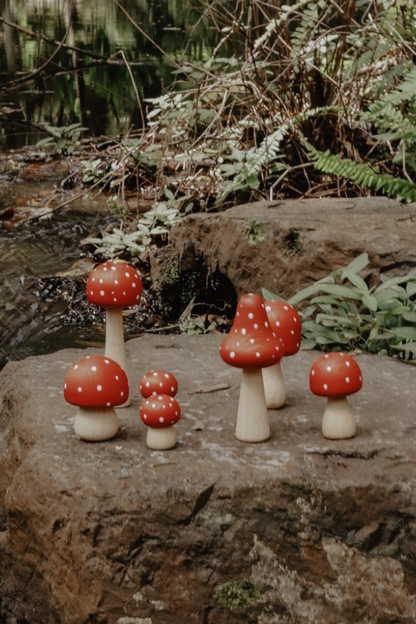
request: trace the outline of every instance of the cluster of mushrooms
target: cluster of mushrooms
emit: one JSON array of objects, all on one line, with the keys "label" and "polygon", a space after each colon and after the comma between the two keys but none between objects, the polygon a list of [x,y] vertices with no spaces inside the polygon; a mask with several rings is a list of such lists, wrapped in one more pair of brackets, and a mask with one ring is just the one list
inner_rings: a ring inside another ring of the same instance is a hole
[{"label": "cluster of mushrooms", "polygon": [[[220,346],[220,355],[227,364],[242,369],[241,384],[235,434],[237,439],[246,442],[260,442],[266,440],[271,436],[267,410],[283,407],[286,395],[281,366],[282,358],[296,354],[300,350],[301,336],[301,320],[295,309],[288,303],[281,301],[265,301],[259,295],[250,293],[242,296],[237,305],[237,309],[232,328]],[[328,398],[322,421],[322,430],[324,437],[331,439],[346,439],[354,436],[356,432],[356,424],[348,402],[347,396],[356,392],[362,387],[362,378],[360,369],[356,361],[349,355],[337,352],[320,355],[312,365],[310,372],[310,388],[313,393]]]},{"label": "cluster of mushrooms", "polygon": [[[133,267],[121,261],[108,261],[95,267],[89,275],[86,287],[89,301],[106,309],[105,355],[89,355],[76,362],[67,372],[64,385],[64,398],[70,403],[78,407],[74,424],[75,432],[81,439],[89,441],[105,441],[117,435],[119,425],[115,407],[127,407],[130,403],[122,314],[123,308],[135,305],[140,301],[143,289],[141,277]],[[285,404],[286,395],[281,366],[281,358],[294,355],[299,351],[301,340],[301,318],[291,305],[282,301],[265,301],[259,295],[250,293],[242,296],[239,300],[232,328],[220,345],[220,354],[225,363],[242,369],[241,384],[235,434],[237,439],[244,442],[259,442],[267,440],[270,436],[268,409],[279,409]],[[359,390],[362,385],[361,369],[352,357],[343,353],[334,352],[319,356],[312,366],[310,373],[310,387],[312,392],[328,399],[322,422],[322,434],[329,439],[342,439],[354,436],[356,431],[355,419],[349,407],[347,396]],[[140,419],[148,427],[147,444],[151,449],[162,450],[173,448],[176,443],[175,424],[179,421],[181,410],[175,396],[178,390],[178,381],[169,371],[152,370],[141,378],[139,388],[144,401],[140,408]]]},{"label": "cluster of mushrooms", "polygon": [[[64,399],[78,408],[75,416],[74,427],[76,435],[84,441],[102,441],[112,439],[118,433],[119,423],[115,407],[126,407],[130,405],[130,396],[125,349],[122,312],[123,308],[135,305],[140,301],[143,289],[141,277],[133,267],[123,262],[108,261],[95,267],[89,275],[86,287],[89,301],[106,309],[105,355],[89,355],[76,362],[66,374],[64,385]],[[174,397],[178,390],[178,381],[169,371],[153,370],[144,375],[140,381],[139,388],[144,401],[140,409],[140,419],[148,427],[147,444],[151,449],[162,450],[174,447],[176,443],[176,433],[173,427],[179,420],[181,411],[179,404]]]}]

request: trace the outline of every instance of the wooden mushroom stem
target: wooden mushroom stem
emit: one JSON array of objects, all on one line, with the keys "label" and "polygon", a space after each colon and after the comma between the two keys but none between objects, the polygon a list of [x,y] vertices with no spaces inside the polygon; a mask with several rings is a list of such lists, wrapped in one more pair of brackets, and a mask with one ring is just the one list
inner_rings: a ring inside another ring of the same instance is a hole
[{"label": "wooden mushroom stem", "polygon": [[322,432],[324,436],[329,439],[345,439],[353,437],[356,432],[356,423],[350,408],[348,400],[346,396],[339,397],[328,397],[327,402],[322,421]]},{"label": "wooden mushroom stem", "polygon": [[[124,337],[123,319],[122,312],[123,308],[119,307],[109,307],[106,311],[106,327],[105,350],[105,355],[110,358],[116,361],[126,373],[128,376],[127,362],[126,357]],[[126,402],[118,407],[126,407],[130,405],[130,396]]]},{"label": "wooden mushroom stem", "polygon": [[112,438],[118,433],[118,420],[117,415],[113,407],[78,407],[75,417],[74,426],[76,435],[82,439],[88,441],[104,441]]},{"label": "wooden mushroom stem", "polygon": [[259,442],[267,440],[270,436],[270,429],[267,408],[265,398],[262,371],[260,368],[242,370],[240,393],[235,434],[237,439],[244,442]]},{"label": "wooden mushroom stem", "polygon": [[176,443],[176,432],[173,426],[162,428],[155,428],[149,427],[148,429],[146,442],[148,447],[154,450],[166,450],[174,447]]},{"label": "wooden mushroom stem", "polygon": [[282,407],[285,403],[286,395],[280,360],[279,362],[269,367],[262,369],[265,396],[267,408],[272,409],[277,409]]}]

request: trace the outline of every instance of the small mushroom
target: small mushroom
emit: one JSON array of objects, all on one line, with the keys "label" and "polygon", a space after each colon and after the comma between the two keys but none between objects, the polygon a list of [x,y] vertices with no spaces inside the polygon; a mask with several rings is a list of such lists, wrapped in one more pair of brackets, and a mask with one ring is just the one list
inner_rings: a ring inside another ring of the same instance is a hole
[{"label": "small mushroom", "polygon": [[220,354],[223,360],[228,364],[242,369],[241,383],[235,435],[240,441],[249,442],[258,442],[266,440],[270,437],[270,430],[261,369],[276,364],[283,355],[283,347],[282,342],[271,329],[263,300],[259,295],[250,293],[242,296],[238,303],[233,325],[229,333],[220,345]]},{"label": "small mushroom", "polygon": [[[282,340],[284,349],[284,357],[291,356],[297,353],[300,349],[302,329],[301,324],[301,318],[295,309],[288,302],[273,300],[265,301],[266,310],[271,327]],[[284,405],[286,398],[286,393],[280,361],[273,366],[263,369],[263,379],[265,391],[266,403],[269,409],[278,409]]]},{"label": "small mushroom", "polygon": [[[119,363],[124,370],[128,371],[126,358],[123,325],[123,308],[139,304],[143,288],[140,275],[132,266],[122,261],[108,261],[95,267],[89,275],[86,286],[87,296],[90,302],[100,306],[106,308],[106,324],[105,355]],[[128,400],[123,407],[129,405]]]},{"label": "small mushroom", "polygon": [[312,365],[310,372],[310,389],[315,395],[327,397],[327,405],[323,415],[322,428],[323,436],[329,439],[346,439],[354,436],[356,432],[356,423],[348,402],[347,396],[360,390],[362,386],[362,377],[360,367],[352,357],[344,353],[334,352],[319,356]]},{"label": "small mushroom", "polygon": [[101,441],[110,439],[115,436],[118,430],[118,420],[114,407],[123,404],[128,397],[129,391],[127,376],[118,363],[102,355],[91,355],[83,358],[76,362],[69,370],[66,375],[64,385],[64,397],[66,401],[78,407],[75,417],[74,428],[76,433],[81,439],[89,441]]},{"label": "small mushroom", "polygon": [[140,392],[143,397],[147,398],[153,395],[158,395],[165,394],[174,397],[178,390],[178,382],[172,373],[162,370],[152,370],[147,373],[141,378],[139,386]]},{"label": "small mushroom", "polygon": [[142,421],[148,428],[146,441],[148,447],[154,450],[166,450],[174,447],[176,443],[176,433],[173,426],[178,422],[181,412],[179,404],[173,397],[166,394],[152,395],[143,402],[140,408],[140,417]]}]

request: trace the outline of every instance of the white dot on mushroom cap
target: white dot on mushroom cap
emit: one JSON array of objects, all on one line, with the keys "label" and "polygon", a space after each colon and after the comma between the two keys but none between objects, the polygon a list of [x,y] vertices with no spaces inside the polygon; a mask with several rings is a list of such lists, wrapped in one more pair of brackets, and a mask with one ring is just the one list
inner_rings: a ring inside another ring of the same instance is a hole
[{"label": "white dot on mushroom cap", "polygon": [[124,392],[122,390],[120,393],[121,398],[122,397],[124,396]]},{"label": "white dot on mushroom cap", "polygon": [[116,374],[115,378],[118,382],[119,379],[119,376],[117,375]]},{"label": "white dot on mushroom cap", "polygon": [[77,364],[74,366],[74,370],[77,370],[78,368],[78,364]]},{"label": "white dot on mushroom cap", "polygon": [[159,382],[159,386],[162,387],[163,387],[163,382]]},{"label": "white dot on mushroom cap", "polygon": [[85,357],[87,358],[85,359],[90,359],[91,356],[89,355]]},{"label": "white dot on mushroom cap", "polygon": [[253,329],[258,329],[258,325],[256,322],[253,327],[255,328]]},{"label": "white dot on mushroom cap", "polygon": [[155,378],[157,376],[157,372],[153,372],[152,374]]},{"label": "white dot on mushroom cap", "polygon": [[324,391],[325,390],[329,389],[328,388],[328,385],[327,384],[323,384]]},{"label": "white dot on mushroom cap", "polygon": [[315,370],[313,370],[315,369],[311,370],[311,374],[312,376],[315,375]]},{"label": "white dot on mushroom cap", "polygon": [[152,405],[152,408],[156,408],[156,404],[154,402]]},{"label": "white dot on mushroom cap", "polygon": [[100,293],[101,296],[104,296],[105,295],[105,291],[101,290]]},{"label": "white dot on mushroom cap", "polygon": [[331,366],[327,366],[326,369],[329,373],[332,369],[332,367]]},{"label": "white dot on mushroom cap", "polygon": [[259,352],[255,352],[257,353],[255,354],[257,358],[261,358],[259,357],[261,356]]},{"label": "white dot on mushroom cap", "polygon": [[246,330],[244,327],[241,331],[242,334],[245,335],[246,335]]},{"label": "white dot on mushroom cap", "polygon": [[164,405],[161,406],[163,407],[161,408],[166,409],[166,406]]},{"label": "white dot on mushroom cap", "polygon": [[264,324],[267,329],[268,327],[269,326],[267,321],[266,320]]},{"label": "white dot on mushroom cap", "polygon": [[118,285],[118,280],[114,280],[114,284],[117,285]]},{"label": "white dot on mushroom cap", "polygon": [[145,386],[146,384],[146,387],[149,387],[150,383],[151,382],[146,382]]},{"label": "white dot on mushroom cap", "polygon": [[105,272],[109,269],[107,267],[103,267],[103,271]]},{"label": "white dot on mushroom cap", "polygon": [[231,352],[230,353],[230,358],[232,358],[232,360],[235,356],[235,352],[233,351]]},{"label": "white dot on mushroom cap", "polygon": [[238,341],[236,344],[237,347],[240,347],[240,343]]},{"label": "white dot on mushroom cap", "polygon": [[329,354],[325,354],[324,358],[325,356],[325,359],[327,359],[329,358]]},{"label": "white dot on mushroom cap", "polygon": [[163,401],[163,396],[158,396],[158,400]]},{"label": "white dot on mushroom cap", "polygon": [[116,302],[117,302],[117,298],[114,298],[113,301]]},{"label": "white dot on mushroom cap", "polygon": [[136,283],[133,282],[132,284],[132,288],[136,288]]},{"label": "white dot on mushroom cap", "polygon": [[171,392],[174,392],[175,390],[175,389],[172,385],[171,387]]},{"label": "white dot on mushroom cap", "polygon": [[124,297],[126,294],[126,292],[124,290],[123,293]]},{"label": "white dot on mushroom cap", "polygon": [[252,338],[251,340],[250,338],[250,343],[253,344],[254,344],[255,340]]},{"label": "white dot on mushroom cap", "polygon": [[167,379],[169,379],[169,375],[166,373],[165,372],[164,377]]},{"label": "white dot on mushroom cap", "polygon": [[163,417],[159,417],[159,422],[162,423],[164,422],[164,418]]},{"label": "white dot on mushroom cap", "polygon": [[248,315],[249,320],[250,319],[253,319],[254,317],[253,313],[250,312]]},{"label": "white dot on mushroom cap", "polygon": [[96,366],[92,366],[91,369],[94,373],[95,372],[97,371],[97,367]]},{"label": "white dot on mushroom cap", "polygon": [[95,282],[95,277],[92,277],[92,282]]},{"label": "white dot on mushroom cap", "polygon": [[178,411],[175,411],[175,416],[178,416]]},{"label": "white dot on mushroom cap", "polygon": [[99,280],[100,285],[101,284],[102,284],[104,280],[101,278]]},{"label": "white dot on mushroom cap", "polygon": [[152,393],[152,396],[156,396],[157,394],[156,390],[155,392],[154,390]]},{"label": "white dot on mushroom cap", "polygon": [[362,381],[362,377],[360,375],[359,377],[359,381],[361,382]]},{"label": "white dot on mushroom cap", "polygon": [[236,333],[239,331],[236,329],[233,331]]},{"label": "white dot on mushroom cap", "polygon": [[139,300],[140,299],[140,295],[137,295],[136,298],[136,300]]},{"label": "white dot on mushroom cap", "polygon": [[65,382],[64,387],[64,389],[67,389],[67,385]]},{"label": "white dot on mushroom cap", "polygon": [[107,359],[104,360],[106,364],[109,364],[111,362]]},{"label": "white dot on mushroom cap", "polygon": [[290,334],[291,333],[293,336],[294,334],[294,330],[291,330]]},{"label": "white dot on mushroom cap", "polygon": [[102,391],[102,386],[101,385],[97,385],[97,391],[100,391],[98,392]]},{"label": "white dot on mushroom cap", "polygon": [[348,377],[345,378],[346,383],[349,383],[350,382],[350,378]]},{"label": "white dot on mushroom cap", "polygon": [[94,293],[91,289],[90,294],[92,297]]},{"label": "white dot on mushroom cap", "polygon": [[78,387],[78,389],[77,389],[80,394],[82,391],[82,387]]},{"label": "white dot on mushroom cap", "polygon": [[295,317],[293,317],[293,321],[296,323],[297,322],[297,318]]},{"label": "white dot on mushroom cap", "polygon": [[345,363],[348,368],[350,366],[350,362],[348,361],[345,362]]},{"label": "white dot on mushroom cap", "polygon": [[111,269],[112,271],[116,271],[116,267],[114,266],[112,266]]},{"label": "white dot on mushroom cap", "polygon": [[143,414],[143,417],[146,421],[147,418],[147,414]]},{"label": "white dot on mushroom cap", "polygon": [[269,312],[271,311],[271,308],[268,304],[266,307],[266,311]]},{"label": "white dot on mushroom cap", "polygon": [[285,305],[283,306],[285,310],[288,310],[289,309],[287,305]]},{"label": "white dot on mushroom cap", "polygon": [[125,272],[125,276],[128,277],[130,277],[130,273],[129,272]]},{"label": "white dot on mushroom cap", "polygon": [[107,407],[111,407],[111,403],[109,402],[107,402],[106,405]]}]

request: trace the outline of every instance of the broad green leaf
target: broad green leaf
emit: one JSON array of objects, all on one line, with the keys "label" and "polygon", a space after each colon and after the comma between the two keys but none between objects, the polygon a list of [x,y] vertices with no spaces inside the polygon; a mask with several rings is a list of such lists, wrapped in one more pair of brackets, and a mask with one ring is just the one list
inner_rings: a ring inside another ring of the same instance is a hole
[{"label": "broad green leaf", "polygon": [[371,295],[364,295],[362,299],[364,305],[366,305],[369,310],[373,311],[377,311],[378,305],[377,299],[373,296]]},{"label": "broad green leaf", "polygon": [[264,300],[269,300],[286,301],[286,300],[272,292],[264,288],[262,290],[262,295]]},{"label": "broad green leaf", "polygon": [[331,323],[335,326],[346,325],[353,326],[354,324],[352,320],[350,319],[334,315],[326,314],[318,314],[316,318],[317,323],[321,323],[325,321]]},{"label": "broad green leaf", "polygon": [[416,327],[396,327],[398,328],[393,328],[389,330],[388,331],[392,334],[400,338],[407,340],[416,341]]},{"label": "broad green leaf", "polygon": [[416,355],[416,342],[412,341],[412,342],[405,343],[401,343],[398,345],[390,345],[392,349],[399,350],[401,350],[412,353]]},{"label": "broad green leaf", "polygon": [[349,299],[358,300],[362,300],[362,296],[360,292],[358,292],[355,288],[342,286],[334,284],[321,284],[319,289],[326,293]]},{"label": "broad green leaf", "polygon": [[354,273],[358,273],[359,272],[367,266],[369,262],[368,255],[367,253],[363,253],[347,265],[342,271],[341,277],[345,271],[346,271]]},{"label": "broad green leaf", "polygon": [[408,312],[403,313],[403,317],[402,318],[406,321],[416,324],[416,312],[410,311]]},{"label": "broad green leaf", "polygon": [[368,294],[368,287],[366,283],[362,278],[351,271],[346,269],[342,272],[341,276],[341,280],[348,279],[358,290],[364,294]]},{"label": "broad green leaf", "polygon": [[[292,305],[293,305],[299,302],[312,296],[318,292],[322,290],[322,282],[318,282],[314,284],[303,289],[293,296],[287,301]],[[327,284],[328,287],[332,284]]]},{"label": "broad green leaf", "polygon": [[412,281],[409,281],[406,286],[406,291],[408,296],[411,297],[415,295],[416,293],[416,280],[412,279]]}]

